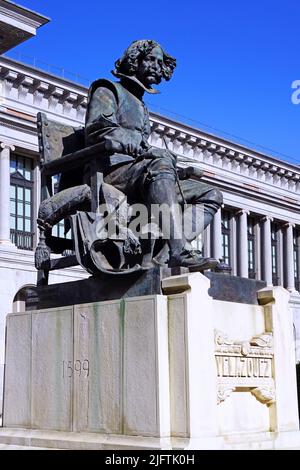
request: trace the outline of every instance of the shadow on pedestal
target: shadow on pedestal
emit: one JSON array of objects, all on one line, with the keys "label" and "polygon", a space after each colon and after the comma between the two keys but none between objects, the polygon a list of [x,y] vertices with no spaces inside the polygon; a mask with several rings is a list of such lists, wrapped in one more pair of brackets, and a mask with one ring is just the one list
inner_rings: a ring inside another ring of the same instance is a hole
[{"label": "shadow on pedestal", "polygon": [[211,282],[211,286],[208,292],[211,297],[216,300],[258,305],[257,291],[267,286],[265,281],[243,278],[226,274],[226,275],[219,273],[208,272],[204,275],[209,278]]},{"label": "shadow on pedestal", "polygon": [[[135,273],[125,276],[119,275],[92,277],[83,280],[37,287],[28,289],[27,293],[26,310],[35,310],[60,307],[88,303],[112,300],[149,295],[162,294],[161,282],[164,278],[176,275],[184,274],[189,272],[187,268],[181,268],[173,269],[158,267],[143,272]],[[259,281],[211,272],[204,273],[211,280],[211,286],[208,292],[214,299],[240,303],[257,304],[257,291],[265,287],[266,283],[262,281]]]}]

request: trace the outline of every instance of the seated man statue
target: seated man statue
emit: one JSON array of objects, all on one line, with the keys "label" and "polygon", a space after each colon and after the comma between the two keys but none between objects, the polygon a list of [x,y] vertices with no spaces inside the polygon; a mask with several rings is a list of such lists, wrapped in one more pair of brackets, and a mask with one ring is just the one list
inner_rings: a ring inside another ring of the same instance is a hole
[{"label": "seated man statue", "polygon": [[182,213],[179,209],[185,203],[204,207],[202,230],[209,225],[222,203],[222,195],[220,191],[202,182],[185,179],[179,183],[176,165],[176,155],[167,148],[161,149],[149,145],[148,140],[150,133],[149,113],[143,101],[143,93],[158,93],[151,85],[160,83],[162,79],[170,80],[177,61],[165,52],[159,44],[152,40],[138,40],[131,44],[120,59],[116,61],[113,74],[119,79],[119,83],[101,79],[92,84],[89,94],[85,131],[85,140],[87,148],[103,142],[109,154],[104,158],[99,154],[100,167],[104,177],[104,182],[111,185],[126,195],[129,201],[143,203],[150,207],[154,204],[167,204],[170,209],[169,221],[165,221],[162,216],[158,222],[162,233],[167,230],[164,224],[168,223],[169,267],[189,267],[201,270],[217,267],[219,260],[202,257],[198,251],[193,251],[184,235],[180,236],[182,223]]}]

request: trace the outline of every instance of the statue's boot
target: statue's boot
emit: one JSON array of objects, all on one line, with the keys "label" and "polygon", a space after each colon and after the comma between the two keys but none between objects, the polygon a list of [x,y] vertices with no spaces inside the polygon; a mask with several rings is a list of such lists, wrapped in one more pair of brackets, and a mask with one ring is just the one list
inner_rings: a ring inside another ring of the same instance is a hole
[{"label": "statue's boot", "polygon": [[212,269],[216,268],[219,264],[219,260],[212,258],[206,258],[201,256],[197,250],[184,250],[179,254],[171,254],[168,265],[171,268],[180,266],[183,267],[192,268],[197,271],[203,271],[208,269]]},{"label": "statue's boot", "polygon": [[186,249],[187,241],[183,232],[182,215],[182,211],[178,201],[175,189],[175,183],[169,178],[160,178],[160,179],[153,181],[149,184],[148,195],[148,204],[165,204],[170,208],[167,220],[162,216],[158,222],[161,230],[164,235],[169,234],[168,244],[170,249],[169,267],[175,267],[179,266],[191,268],[195,270],[202,271],[214,268],[218,265],[219,260],[212,258],[204,258],[196,251]]}]

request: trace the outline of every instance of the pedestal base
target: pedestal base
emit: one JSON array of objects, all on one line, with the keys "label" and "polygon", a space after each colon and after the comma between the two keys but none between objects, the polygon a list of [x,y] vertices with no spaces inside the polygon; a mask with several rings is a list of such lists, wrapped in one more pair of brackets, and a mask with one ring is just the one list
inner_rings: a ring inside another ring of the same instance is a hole
[{"label": "pedestal base", "polygon": [[151,450],[246,449],[300,449],[300,443],[292,316],[288,306],[289,293],[280,287],[261,289],[257,294],[257,304],[248,304],[214,299],[209,294],[210,281],[200,273],[186,274],[162,279],[162,294],[123,298],[118,300],[31,311],[8,315],[4,396],[3,427],[0,431],[0,444],[65,449],[147,449]]},{"label": "pedestal base", "polygon": [[300,432],[268,433],[251,433],[243,435],[238,434],[225,437],[188,438],[156,438],[136,436],[131,436],[107,435],[92,433],[77,433],[50,431],[29,430],[23,429],[6,428],[0,430],[0,450],[6,446],[9,449],[23,450],[27,448],[31,450],[51,449],[54,450],[105,450],[109,451],[114,450],[175,450],[179,451],[186,450],[300,450]]}]

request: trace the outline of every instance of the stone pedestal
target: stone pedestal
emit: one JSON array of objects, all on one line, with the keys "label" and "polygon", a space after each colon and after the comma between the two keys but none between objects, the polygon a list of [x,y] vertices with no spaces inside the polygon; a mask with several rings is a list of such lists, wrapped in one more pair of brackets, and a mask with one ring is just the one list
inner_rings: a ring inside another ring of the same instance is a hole
[{"label": "stone pedestal", "polygon": [[198,273],[167,277],[162,282],[162,294],[33,311],[8,315],[3,420],[4,428],[0,430],[0,444],[69,449],[221,449],[300,448],[291,315],[288,308],[289,293],[280,287],[264,288],[258,292],[258,304],[248,304],[214,299],[209,294],[210,280]]},{"label": "stone pedestal", "polygon": [[170,435],[170,418],[167,404],[169,395],[167,308],[167,299],[163,296],[149,296],[134,299],[81,305],[73,307],[8,315],[7,323],[7,342],[3,424],[7,427],[19,426],[30,429],[51,430],[70,432],[95,432],[105,434],[135,435],[165,437]]}]

